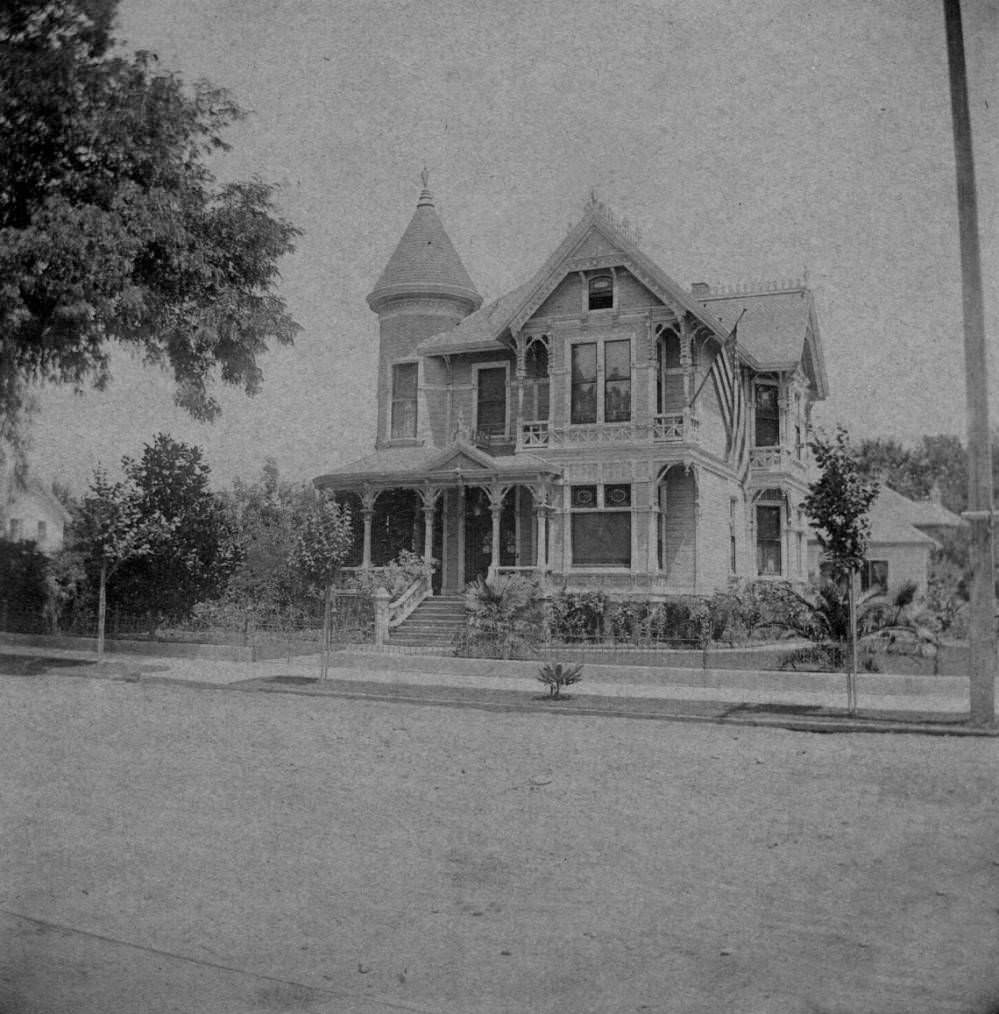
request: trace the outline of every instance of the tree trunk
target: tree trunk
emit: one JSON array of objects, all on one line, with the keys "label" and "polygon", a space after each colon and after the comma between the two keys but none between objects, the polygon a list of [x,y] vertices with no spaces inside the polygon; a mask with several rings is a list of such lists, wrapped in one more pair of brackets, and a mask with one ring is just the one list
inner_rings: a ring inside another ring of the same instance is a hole
[{"label": "tree trunk", "polygon": [[331,581],[326,587],[324,601],[323,626],[321,644],[321,679],[326,680],[328,676],[331,638],[331,615],[333,586]]},{"label": "tree trunk", "polygon": [[104,657],[105,643],[107,563],[102,561],[99,580],[98,620],[97,639],[97,661],[102,662]]},{"label": "tree trunk", "polygon": [[855,715],[857,707],[857,625],[856,602],[856,585],[857,571],[851,569],[849,583],[849,654],[847,695],[848,699],[848,714]]}]

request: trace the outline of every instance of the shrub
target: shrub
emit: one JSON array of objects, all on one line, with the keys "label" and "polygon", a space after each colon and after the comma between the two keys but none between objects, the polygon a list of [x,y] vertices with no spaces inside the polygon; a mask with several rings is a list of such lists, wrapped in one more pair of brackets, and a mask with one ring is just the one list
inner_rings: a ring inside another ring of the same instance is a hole
[{"label": "shrub", "polygon": [[607,604],[607,597],[603,592],[595,591],[571,593],[564,590],[551,597],[551,632],[553,639],[569,642],[577,641],[600,640],[604,634],[604,616]]},{"label": "shrub", "polygon": [[548,687],[550,699],[561,699],[561,692],[563,688],[577,683],[582,680],[582,665],[567,666],[560,663],[555,664],[545,664],[539,668],[537,679]]}]

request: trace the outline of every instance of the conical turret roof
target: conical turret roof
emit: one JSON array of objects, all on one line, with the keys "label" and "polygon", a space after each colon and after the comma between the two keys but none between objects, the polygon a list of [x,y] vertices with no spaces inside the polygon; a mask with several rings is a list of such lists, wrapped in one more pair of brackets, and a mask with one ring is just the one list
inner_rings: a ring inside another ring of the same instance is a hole
[{"label": "conical turret roof", "polygon": [[415,212],[400,241],[367,300],[371,309],[377,312],[391,299],[405,297],[450,298],[467,305],[466,314],[481,306],[482,300],[452,244],[437,214],[425,171],[424,184]]}]

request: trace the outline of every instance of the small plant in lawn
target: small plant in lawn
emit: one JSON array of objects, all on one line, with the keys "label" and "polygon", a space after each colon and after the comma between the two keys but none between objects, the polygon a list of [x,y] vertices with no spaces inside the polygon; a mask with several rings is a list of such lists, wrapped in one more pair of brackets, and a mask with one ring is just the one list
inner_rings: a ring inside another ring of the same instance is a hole
[{"label": "small plant in lawn", "polygon": [[567,666],[560,663],[555,664],[546,664],[540,667],[537,679],[548,687],[550,699],[563,699],[561,693],[563,688],[577,683],[582,680],[582,665]]}]

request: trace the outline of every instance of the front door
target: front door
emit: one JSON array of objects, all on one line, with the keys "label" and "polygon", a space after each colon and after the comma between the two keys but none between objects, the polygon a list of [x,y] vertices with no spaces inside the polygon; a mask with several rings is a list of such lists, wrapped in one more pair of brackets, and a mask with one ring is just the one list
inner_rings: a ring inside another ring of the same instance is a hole
[{"label": "front door", "polygon": [[492,521],[488,497],[484,489],[476,487],[467,490],[465,508],[465,562],[464,581],[469,583],[480,577],[485,578],[491,562],[492,550]]}]

